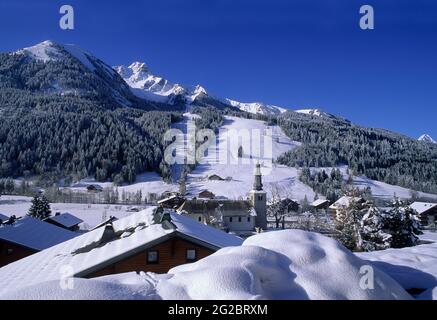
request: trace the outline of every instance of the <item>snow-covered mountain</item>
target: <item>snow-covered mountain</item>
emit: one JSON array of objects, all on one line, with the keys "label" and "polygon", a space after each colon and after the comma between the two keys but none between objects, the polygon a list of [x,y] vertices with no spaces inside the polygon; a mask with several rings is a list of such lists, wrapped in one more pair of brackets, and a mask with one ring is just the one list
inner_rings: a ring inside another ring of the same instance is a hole
[{"label": "snow-covered mountain", "polygon": [[25,54],[31,59],[45,62],[52,61],[61,61],[65,59],[67,55],[71,55],[83,64],[90,71],[96,72],[100,68],[110,75],[112,76],[116,76],[116,72],[109,66],[88,52],[75,45],[69,44],[64,45],[58,44],[50,40],[47,40],[33,46],[24,48],[17,51],[11,54]]},{"label": "snow-covered mountain", "polygon": [[128,66],[115,66],[114,68],[131,88],[132,92],[137,96],[144,99],[163,103],[174,104],[182,102],[188,106],[205,105],[215,106],[222,108],[227,106],[237,108],[244,111],[256,114],[279,114],[288,110],[277,106],[257,102],[251,103],[245,103],[225,98],[219,98],[209,94],[205,88],[199,85],[193,86],[184,86],[180,84],[171,82],[152,73],[144,62],[135,62]]},{"label": "snow-covered mountain", "polygon": [[420,141],[432,143],[437,144],[437,140],[436,142],[431,136],[427,134],[425,134],[421,135],[418,139]]},{"label": "snow-covered mountain", "polygon": [[10,56],[15,58],[17,64],[25,66],[36,61],[44,63],[38,66],[39,70],[37,74],[33,75],[24,74],[25,77],[34,77],[31,79],[26,79],[27,83],[32,83],[32,90],[46,93],[82,95],[98,97],[100,101],[104,100],[110,102],[112,108],[116,105],[123,107],[134,107],[144,109],[168,109],[169,105],[162,105],[143,99],[139,99],[132,91],[130,87],[118,73],[110,66],[87,51],[75,45],[67,44],[59,44],[51,40],[47,40],[32,46],[21,49],[11,53]]}]

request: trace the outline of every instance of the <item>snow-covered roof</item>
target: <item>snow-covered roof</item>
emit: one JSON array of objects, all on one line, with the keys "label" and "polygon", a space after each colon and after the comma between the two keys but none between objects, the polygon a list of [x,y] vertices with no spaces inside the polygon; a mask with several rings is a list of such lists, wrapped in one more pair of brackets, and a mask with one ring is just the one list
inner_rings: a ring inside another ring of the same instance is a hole
[{"label": "snow-covered roof", "polygon": [[323,199],[318,199],[314,201],[311,204],[311,206],[315,207],[319,206],[323,204],[329,203],[329,200]]},{"label": "snow-covered roof", "polygon": [[437,208],[437,203],[416,202],[415,202],[411,204],[410,207],[418,212],[418,214],[421,214],[431,209],[436,208]]},{"label": "snow-covered roof", "polygon": [[364,200],[363,198],[359,197],[342,196],[341,198],[340,198],[328,208],[332,209],[336,209],[341,208],[348,207],[351,202],[353,201],[360,202]]},{"label": "snow-covered roof", "polygon": [[61,214],[50,217],[47,219],[53,221],[67,228],[69,228],[79,224],[83,222],[84,221],[71,214],[67,212]]},{"label": "snow-covered roof", "polygon": [[224,216],[243,216],[256,215],[250,202],[245,200],[235,200],[207,199],[192,199],[190,200],[186,200],[178,209],[179,212],[185,212],[189,214],[199,214],[214,215],[217,210]]},{"label": "snow-covered roof", "polygon": [[217,249],[228,246],[238,246],[242,244],[242,239],[219,230],[199,223],[190,218],[178,215],[171,210],[170,215],[174,228],[165,228],[163,224],[154,222],[154,208],[152,207],[113,222],[112,226],[115,236],[112,240],[104,241],[103,236],[107,228],[99,228],[60,244],[10,264],[0,269],[0,294],[12,289],[47,281],[60,279],[64,268],[68,267],[76,277],[84,276],[142,250],[170,237],[179,235],[193,241],[197,241],[209,247]]},{"label": "snow-covered roof", "polygon": [[75,238],[78,234],[28,216],[18,220],[11,225],[2,225],[0,228],[0,239],[10,242],[18,244],[22,246],[36,250],[43,250],[68,240]]},{"label": "snow-covered roof", "polygon": [[347,300],[376,299],[380,300],[395,299],[411,299],[410,295],[395,281],[377,268],[372,269],[373,285],[371,289],[363,289],[363,266],[369,266],[369,262],[361,260],[334,239],[315,233],[306,232],[301,230],[281,230],[261,233],[248,238],[241,246],[225,248],[193,263],[181,265],[171,269],[167,274],[157,274],[150,272],[132,272],[89,279],[71,279],[72,289],[66,290],[55,280],[45,282],[31,283],[26,287],[20,287],[13,291],[13,284],[26,283],[18,277],[23,275],[31,280],[30,276],[23,272],[15,274],[15,279],[6,279],[0,268],[0,299],[85,299],[89,300],[100,299],[151,299],[174,300],[198,299],[209,300],[246,300],[283,299]]},{"label": "snow-covered roof", "polygon": [[0,225],[3,221],[7,221],[9,218],[9,217],[1,213],[0,214]]}]

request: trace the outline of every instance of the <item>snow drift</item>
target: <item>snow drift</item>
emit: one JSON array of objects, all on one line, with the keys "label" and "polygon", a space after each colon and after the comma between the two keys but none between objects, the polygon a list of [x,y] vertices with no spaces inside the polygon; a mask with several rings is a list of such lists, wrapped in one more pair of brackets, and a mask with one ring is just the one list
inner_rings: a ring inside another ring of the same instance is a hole
[{"label": "snow drift", "polygon": [[47,282],[8,293],[0,298],[7,299],[407,299],[411,298],[398,283],[384,273],[374,268],[374,289],[364,289],[360,287],[361,274],[360,269],[366,263],[350,252],[335,240],[318,234],[297,230],[285,230],[260,234],[249,238],[240,247],[228,247],[194,263],[179,266],[170,270],[168,274],[130,273],[102,277],[89,280],[81,279],[74,279],[74,289],[62,290],[58,282]]}]

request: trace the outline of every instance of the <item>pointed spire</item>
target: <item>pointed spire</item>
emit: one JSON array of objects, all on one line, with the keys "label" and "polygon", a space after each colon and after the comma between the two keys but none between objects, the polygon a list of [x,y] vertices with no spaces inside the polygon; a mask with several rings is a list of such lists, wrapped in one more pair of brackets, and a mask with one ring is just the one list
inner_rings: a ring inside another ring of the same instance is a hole
[{"label": "pointed spire", "polygon": [[261,165],[260,165],[259,161],[258,161],[255,168],[254,174],[255,178],[253,188],[257,191],[261,191],[263,186],[262,181]]}]

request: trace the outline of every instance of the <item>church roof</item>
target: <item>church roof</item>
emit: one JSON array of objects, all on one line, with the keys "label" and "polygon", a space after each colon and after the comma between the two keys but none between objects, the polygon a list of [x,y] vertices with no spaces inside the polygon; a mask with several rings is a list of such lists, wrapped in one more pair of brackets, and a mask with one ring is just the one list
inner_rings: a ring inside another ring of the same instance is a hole
[{"label": "church roof", "polygon": [[250,202],[245,200],[225,200],[219,199],[209,200],[193,199],[191,200],[186,200],[181,206],[178,210],[180,212],[184,211],[190,214],[201,214],[214,215],[219,209],[223,216],[243,216],[254,215],[254,210]]}]

